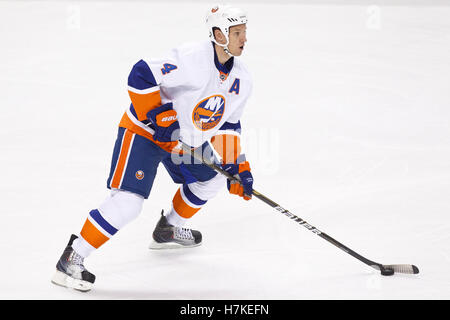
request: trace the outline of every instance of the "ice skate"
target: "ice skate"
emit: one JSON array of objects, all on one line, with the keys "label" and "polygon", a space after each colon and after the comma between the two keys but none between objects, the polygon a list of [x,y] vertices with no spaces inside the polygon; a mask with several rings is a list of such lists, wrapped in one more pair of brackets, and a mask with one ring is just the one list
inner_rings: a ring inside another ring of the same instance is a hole
[{"label": "ice skate", "polygon": [[91,290],[92,286],[95,281],[95,275],[86,270],[83,264],[84,258],[79,255],[73,250],[72,245],[73,241],[78,238],[76,235],[72,235],[69,242],[64,251],[56,266],[56,272],[51,281],[55,284],[65,287],[74,289],[85,292]]},{"label": "ice skate", "polygon": [[153,233],[153,240],[149,247],[151,249],[165,249],[186,248],[193,247],[201,245],[202,241],[202,236],[199,231],[186,228],[177,227],[170,224],[168,222],[162,211],[160,220],[159,220]]}]

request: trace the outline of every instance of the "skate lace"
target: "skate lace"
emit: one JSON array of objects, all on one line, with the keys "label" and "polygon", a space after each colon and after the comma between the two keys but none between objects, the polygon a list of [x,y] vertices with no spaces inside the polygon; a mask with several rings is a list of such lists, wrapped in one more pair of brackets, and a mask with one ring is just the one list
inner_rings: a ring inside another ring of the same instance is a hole
[{"label": "skate lace", "polygon": [[78,267],[82,270],[84,270],[85,269],[83,264],[84,262],[84,258],[80,255],[73,251],[72,256],[71,254],[70,260],[72,264]]},{"label": "skate lace", "polygon": [[194,240],[191,229],[186,228],[182,228],[179,227],[175,228],[175,237],[179,238],[177,239],[190,240]]}]

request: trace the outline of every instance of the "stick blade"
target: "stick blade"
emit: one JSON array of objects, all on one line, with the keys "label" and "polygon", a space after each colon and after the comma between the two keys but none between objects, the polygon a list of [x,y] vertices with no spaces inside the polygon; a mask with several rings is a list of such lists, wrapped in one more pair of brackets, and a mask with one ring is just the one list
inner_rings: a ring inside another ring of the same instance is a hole
[{"label": "stick blade", "polygon": [[395,273],[414,274],[418,274],[419,270],[417,266],[413,265],[405,264],[394,264],[390,265],[383,265],[380,269],[382,275],[391,275]]}]

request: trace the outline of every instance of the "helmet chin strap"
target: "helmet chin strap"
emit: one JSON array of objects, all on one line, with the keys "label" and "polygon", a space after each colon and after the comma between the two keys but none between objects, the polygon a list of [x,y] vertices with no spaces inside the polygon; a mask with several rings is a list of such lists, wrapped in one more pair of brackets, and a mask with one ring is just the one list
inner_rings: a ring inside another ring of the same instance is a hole
[{"label": "helmet chin strap", "polygon": [[227,41],[225,42],[227,43],[223,44],[218,43],[214,38],[214,41],[215,43],[223,48],[225,53],[230,57],[232,57],[235,55],[231,54],[231,53],[228,48],[229,40],[228,36],[225,36]]},{"label": "helmet chin strap", "polygon": [[227,46],[222,47],[224,48],[224,52],[230,57],[232,57],[235,55],[231,54],[231,53],[228,48]]}]

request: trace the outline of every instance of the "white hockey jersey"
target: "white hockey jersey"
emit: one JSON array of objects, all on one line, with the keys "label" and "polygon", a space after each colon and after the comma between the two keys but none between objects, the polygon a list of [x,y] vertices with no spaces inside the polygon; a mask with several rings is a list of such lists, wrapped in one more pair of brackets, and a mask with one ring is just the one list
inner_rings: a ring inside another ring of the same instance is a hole
[{"label": "white hockey jersey", "polygon": [[153,139],[154,130],[147,118],[147,113],[152,109],[166,103],[171,102],[177,113],[180,126],[181,141],[193,147],[198,147],[216,135],[225,133],[236,135],[240,135],[240,119],[245,105],[252,91],[252,81],[249,73],[241,61],[234,56],[223,65],[219,64],[213,45],[210,41],[204,41],[199,43],[187,44],[172,50],[166,58],[142,60],[135,64],[128,78],[128,90],[132,103],[125,113],[119,125],[128,129],[153,141],[165,150],[170,151],[176,146],[177,142],[161,143]]}]

